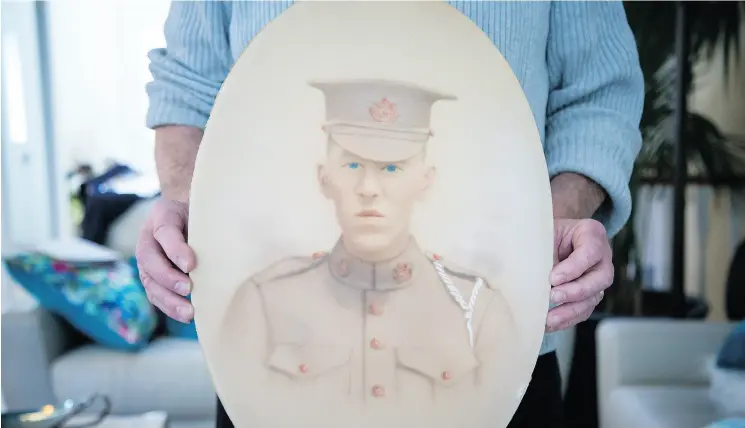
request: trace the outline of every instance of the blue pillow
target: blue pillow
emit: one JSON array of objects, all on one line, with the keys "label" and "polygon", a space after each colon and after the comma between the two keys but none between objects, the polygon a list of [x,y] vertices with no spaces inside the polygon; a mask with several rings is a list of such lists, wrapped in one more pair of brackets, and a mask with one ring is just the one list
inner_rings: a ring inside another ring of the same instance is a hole
[{"label": "blue pillow", "polygon": [[[167,336],[193,340],[197,340],[197,336],[195,324],[193,320],[189,324],[182,323],[166,316],[165,325],[165,330]],[[136,258],[132,257],[129,262],[135,273],[139,278],[139,273]],[[190,300],[190,295],[186,298]]]},{"label": "blue pillow", "polygon": [[745,321],[741,321],[728,336],[720,350],[717,357],[717,366],[723,369],[727,369],[745,371]]},{"label": "blue pillow", "polygon": [[75,264],[59,261],[43,254],[33,253],[25,253],[6,258],[4,262],[11,277],[38,300],[41,307],[59,315],[69,322],[72,326],[99,344],[121,350],[139,350],[148,344],[157,325],[157,314],[149,301],[136,273],[128,263],[120,262],[105,264]]},{"label": "blue pillow", "polygon": [[745,428],[745,418],[733,418],[731,419],[727,419],[715,422],[706,426],[705,428]]}]

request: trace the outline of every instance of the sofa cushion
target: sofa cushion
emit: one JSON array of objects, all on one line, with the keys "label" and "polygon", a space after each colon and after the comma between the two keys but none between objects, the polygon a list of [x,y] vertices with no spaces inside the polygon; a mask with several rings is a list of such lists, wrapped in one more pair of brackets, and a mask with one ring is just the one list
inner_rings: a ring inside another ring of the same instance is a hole
[{"label": "sofa cushion", "polygon": [[148,347],[137,353],[123,352],[95,345],[88,345],[78,348],[59,357],[52,365],[52,383],[56,397],[60,400],[85,397],[93,393],[107,394],[111,399],[113,414],[141,413],[156,410],[166,411],[173,419],[200,419],[215,416],[216,396],[198,341],[164,337],[154,340]]},{"label": "sofa cushion", "polygon": [[741,321],[733,330],[727,338],[719,351],[717,359],[717,365],[719,368],[733,370],[745,373],[745,321]]},{"label": "sofa cushion", "polygon": [[722,368],[714,364],[710,364],[710,373],[711,375],[709,395],[721,416],[729,418],[745,418],[745,370],[734,370],[726,368]]},{"label": "sofa cushion", "polygon": [[[165,332],[167,336],[176,338],[197,340],[198,339],[196,330],[195,321],[193,320],[188,323],[183,323],[169,317],[164,313],[156,308],[156,309],[165,319]],[[139,270],[136,258],[132,258],[130,262],[132,268],[139,277]],[[187,300],[191,301],[191,295],[187,295]]]},{"label": "sofa cushion", "polygon": [[123,350],[137,350],[147,345],[157,327],[158,315],[149,301],[136,273],[128,263],[120,261],[102,263],[74,262],[63,260],[38,252],[25,252],[6,257],[5,262],[10,276],[35,298],[43,308],[61,316],[74,327],[99,344]]},{"label": "sofa cushion", "polygon": [[729,418],[718,421],[706,426],[705,428],[745,428],[745,418]]},{"label": "sofa cushion", "polygon": [[707,386],[677,386],[626,386],[617,388],[611,392],[605,405],[608,425],[603,428],[625,428],[634,427],[657,428],[701,428],[718,419],[717,411],[709,398],[709,391]]},{"label": "sofa cushion", "polygon": [[167,336],[178,338],[185,339],[198,340],[195,323],[193,320],[189,323],[182,323],[166,316],[165,324],[165,328]]}]

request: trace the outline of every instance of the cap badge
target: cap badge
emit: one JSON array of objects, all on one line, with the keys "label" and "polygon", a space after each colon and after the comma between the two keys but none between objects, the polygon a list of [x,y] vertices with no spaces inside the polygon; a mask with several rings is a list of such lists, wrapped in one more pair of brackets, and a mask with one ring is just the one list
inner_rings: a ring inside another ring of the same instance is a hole
[{"label": "cap badge", "polygon": [[369,110],[371,117],[377,122],[392,122],[396,120],[398,116],[396,105],[385,98],[376,103],[371,106]]}]

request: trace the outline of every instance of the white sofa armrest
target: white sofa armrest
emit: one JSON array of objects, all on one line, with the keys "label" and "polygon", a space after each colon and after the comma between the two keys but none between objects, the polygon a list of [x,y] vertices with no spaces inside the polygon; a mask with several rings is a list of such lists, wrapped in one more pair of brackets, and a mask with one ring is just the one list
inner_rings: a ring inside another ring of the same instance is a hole
[{"label": "white sofa armrest", "polygon": [[708,376],[705,365],[707,357],[716,354],[735,324],[693,320],[621,318],[613,318],[602,321],[597,330],[596,335],[600,387],[601,391],[620,385],[680,384],[699,385],[708,383]]},{"label": "white sofa armrest", "polygon": [[134,256],[138,237],[141,229],[145,223],[150,212],[159,198],[154,196],[154,198],[144,199],[136,202],[111,225],[107,235],[106,246],[118,252],[122,257],[126,258]]},{"label": "white sofa armrest", "polygon": [[611,391],[620,386],[645,385],[674,385],[691,386],[708,384],[706,365],[707,358],[717,353],[727,336],[734,329],[735,323],[706,322],[697,320],[685,320],[650,318],[612,318],[602,321],[596,332],[597,356],[598,402],[602,410],[602,405],[606,402]]},{"label": "white sofa armrest", "polygon": [[2,391],[7,410],[21,410],[37,408],[57,401],[52,388],[50,370],[52,362],[72,346],[69,328],[54,315],[40,308],[30,310],[6,312],[2,316],[1,329],[2,339]]}]

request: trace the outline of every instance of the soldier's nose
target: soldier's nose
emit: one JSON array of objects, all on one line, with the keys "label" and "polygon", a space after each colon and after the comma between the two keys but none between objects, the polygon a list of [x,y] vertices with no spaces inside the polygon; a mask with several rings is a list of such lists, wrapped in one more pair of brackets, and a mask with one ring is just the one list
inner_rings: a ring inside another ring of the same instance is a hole
[{"label": "soldier's nose", "polygon": [[375,197],[379,195],[380,191],[380,185],[377,179],[373,173],[366,171],[364,175],[360,180],[356,188],[357,192],[360,196],[371,197]]}]

